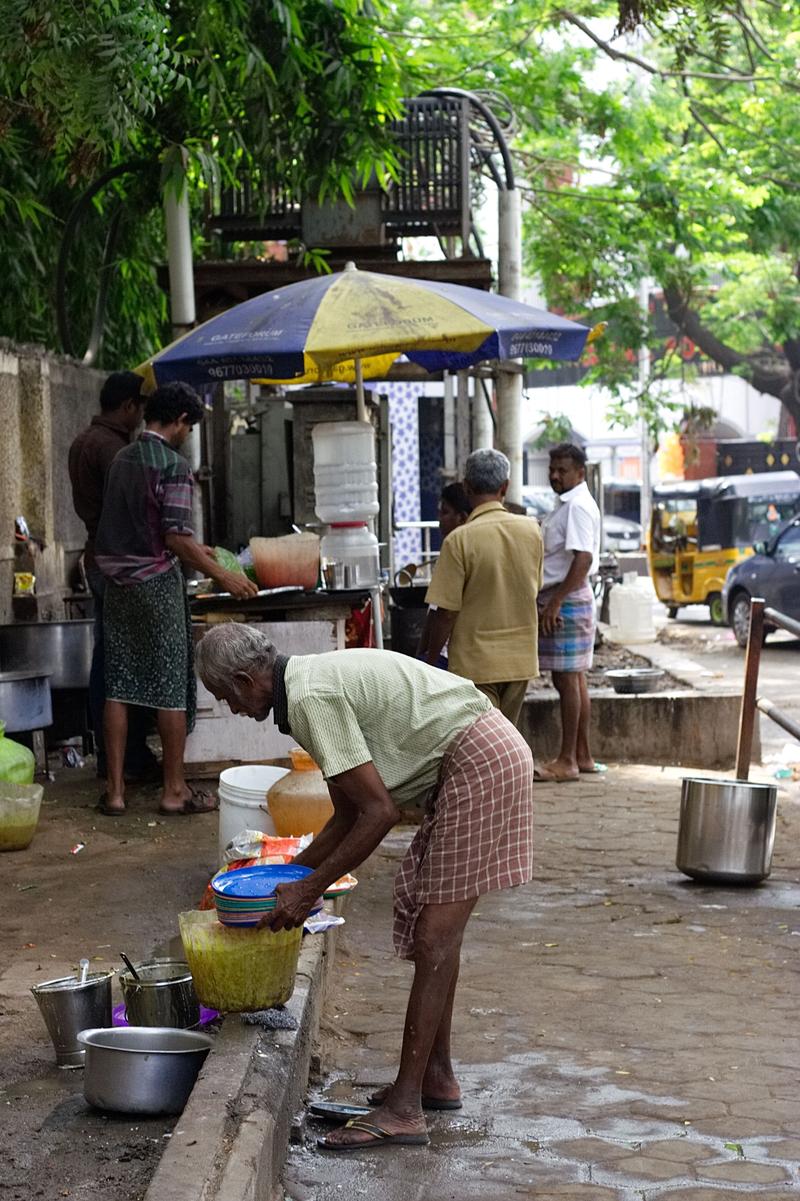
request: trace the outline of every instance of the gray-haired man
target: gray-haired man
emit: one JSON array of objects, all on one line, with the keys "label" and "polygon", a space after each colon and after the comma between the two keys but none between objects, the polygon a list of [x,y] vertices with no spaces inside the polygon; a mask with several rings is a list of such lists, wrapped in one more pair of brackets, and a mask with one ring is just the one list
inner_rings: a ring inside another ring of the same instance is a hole
[{"label": "gray-haired man", "polygon": [[275,930],[300,926],[318,897],[331,883],[366,859],[400,818],[403,805],[425,798],[426,814],[401,864],[394,886],[394,943],[398,954],[414,961],[414,978],[408,1004],[398,1072],[393,1085],[369,1099],[375,1110],[320,1141],[326,1150],[343,1151],[391,1143],[424,1145],[428,1139],[422,1108],[459,1109],[462,1103],[450,1056],[450,1029],[463,932],[478,896],[527,882],[532,877],[532,754],[522,737],[470,682],[394,652],[356,649],[308,656],[281,656],[263,634],[243,624],[226,624],[209,631],[197,646],[196,663],[203,682],[218,699],[226,700],[233,711],[263,721],[272,709],[279,730],[290,735],[317,761],[328,784],[335,815],[295,861],[314,870],[304,881],[278,886],[276,909],[267,922]]},{"label": "gray-haired man", "polygon": [[468,520],[446,538],[425,599],[437,607],[429,622],[425,660],[434,665],[442,648],[449,639],[449,670],[470,679],[514,725],[519,719],[528,680],[538,674],[537,597],[541,580],[543,549],[538,523],[526,516],[511,514],[502,505],[509,483],[510,463],[503,453],[489,448],[474,451],[467,459],[463,484],[474,506]]}]

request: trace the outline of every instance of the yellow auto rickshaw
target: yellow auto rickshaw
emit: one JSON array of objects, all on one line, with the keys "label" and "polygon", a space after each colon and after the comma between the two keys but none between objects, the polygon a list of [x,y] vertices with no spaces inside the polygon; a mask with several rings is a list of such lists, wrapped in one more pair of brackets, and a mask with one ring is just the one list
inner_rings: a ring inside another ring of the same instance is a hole
[{"label": "yellow auto rickshaw", "polygon": [[768,540],[787,519],[800,509],[800,476],[792,471],[729,476],[660,484],[653,488],[651,521],[647,537],[648,565],[657,596],[666,606],[670,617],[674,618],[683,605],[707,604],[713,624],[725,625],[721,591],[728,570],[736,563],[753,553],[753,542]]}]

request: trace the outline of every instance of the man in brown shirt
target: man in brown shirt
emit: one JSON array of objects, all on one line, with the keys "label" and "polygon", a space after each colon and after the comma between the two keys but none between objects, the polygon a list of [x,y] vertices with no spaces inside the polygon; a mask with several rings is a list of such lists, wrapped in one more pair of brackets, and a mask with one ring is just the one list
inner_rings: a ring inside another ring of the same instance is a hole
[{"label": "man in brown shirt", "polygon": [[449,670],[472,680],[511,723],[518,722],[529,678],[538,675],[536,601],[541,579],[543,550],[539,526],[532,518],[510,514],[503,505],[509,479],[510,461],[500,452],[490,448],[474,451],[466,461],[464,484],[473,507],[467,522],[445,538],[426,596],[427,603],[438,607],[431,617],[424,657],[432,665],[449,637]]},{"label": "man in brown shirt", "polygon": [[[70,447],[68,463],[75,511],[86,526],[87,536],[84,552],[84,563],[88,582],[95,603],[95,640],[89,687],[89,700],[96,750],[98,776],[106,776],[105,752],[103,740],[103,715],[105,700],[103,633],[103,605],[105,578],[97,567],[94,555],[95,541],[102,508],[103,494],[107,472],[118,452],[129,443],[143,416],[144,398],[140,396],[142,378],[132,372],[114,372],[106,379],[100,394],[100,413],[93,417],[90,425],[77,436]],[[155,773],[156,760],[145,744],[150,716],[143,711],[131,724],[126,755],[126,772],[131,776],[141,776]]]}]

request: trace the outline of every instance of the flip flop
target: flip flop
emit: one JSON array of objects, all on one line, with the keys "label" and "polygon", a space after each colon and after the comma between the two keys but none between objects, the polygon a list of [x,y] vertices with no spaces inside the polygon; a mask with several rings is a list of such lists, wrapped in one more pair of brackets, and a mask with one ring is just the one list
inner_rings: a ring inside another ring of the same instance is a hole
[{"label": "flip flop", "polygon": [[[422,1108],[434,1111],[452,1111],[462,1109],[463,1103],[461,1099],[452,1099],[438,1098],[422,1094],[421,1099],[421,1104]],[[385,1098],[379,1094],[373,1094],[367,1098],[369,1104],[374,1108],[382,1104]]]},{"label": "flip flop", "polygon": [[594,767],[590,769],[579,768],[579,773],[583,775],[596,774],[605,774],[608,772],[608,768],[606,764],[595,762]]},{"label": "flip flop", "polygon": [[317,1139],[317,1145],[320,1149],[335,1152],[348,1152],[389,1145],[398,1145],[421,1146],[428,1145],[429,1139],[428,1134],[392,1134],[373,1123],[365,1121],[360,1118],[354,1118],[347,1122],[343,1129],[351,1129],[361,1131],[371,1136],[370,1141],[360,1141],[353,1143],[344,1143],[332,1142],[327,1138]]},{"label": "flip flop", "polygon": [[538,769],[534,769],[533,778],[534,782],[549,783],[573,783],[579,781],[579,774],[574,776],[556,776],[549,773],[544,774]]},{"label": "flip flop", "polygon": [[103,792],[95,808],[97,812],[109,817],[119,817],[124,815],[127,811],[126,807],[118,808],[110,807],[107,802],[107,793]]},{"label": "flip flop", "polygon": [[[337,1122],[353,1118],[363,1118],[373,1111],[377,1102],[370,1107],[353,1104],[329,1102],[312,1102],[307,1106],[308,1112],[311,1116],[324,1121]],[[456,1110],[462,1108],[462,1101],[440,1100],[423,1096],[422,1101],[423,1108],[436,1111],[449,1110]]]},{"label": "flip flop", "polygon": [[[212,794],[196,791],[190,787],[190,795],[180,808],[170,809],[159,806],[158,813],[162,816],[187,816],[211,813],[217,811],[219,807],[218,797]],[[211,800],[211,804],[204,803]]]}]

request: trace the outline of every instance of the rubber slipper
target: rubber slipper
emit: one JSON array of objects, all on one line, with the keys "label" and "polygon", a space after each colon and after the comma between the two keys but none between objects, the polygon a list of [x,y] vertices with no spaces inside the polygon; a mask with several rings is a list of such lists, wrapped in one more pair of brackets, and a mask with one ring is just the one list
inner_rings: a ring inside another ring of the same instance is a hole
[{"label": "rubber slipper", "polygon": [[[370,1107],[353,1104],[329,1102],[312,1102],[307,1106],[309,1115],[321,1120],[333,1122],[342,1121],[346,1119],[366,1117],[375,1107],[380,1102],[376,1102]],[[422,1096],[422,1108],[435,1111],[448,1110],[456,1110],[462,1108],[462,1102],[453,1100],[441,1100]]]},{"label": "rubber slipper", "polygon": [[604,774],[608,772],[608,766],[602,763],[596,762],[595,763],[592,769],[587,769],[579,768],[579,773],[583,775],[596,774]]},{"label": "rubber slipper", "polygon": [[[423,1109],[427,1109],[433,1111],[452,1111],[462,1109],[463,1103],[461,1099],[449,1099],[432,1097],[424,1094],[421,1097],[421,1105]],[[373,1094],[367,1098],[369,1104],[374,1108],[382,1104],[385,1098],[379,1094]]]},{"label": "rubber slipper", "polygon": [[351,1129],[363,1132],[371,1136],[369,1140],[352,1143],[331,1142],[328,1138],[321,1138],[317,1140],[317,1145],[320,1149],[335,1152],[348,1152],[375,1148],[380,1146],[395,1145],[423,1146],[429,1144],[429,1138],[427,1134],[391,1134],[376,1124],[365,1121],[360,1118],[354,1118],[347,1122],[343,1129]]},{"label": "rubber slipper", "polygon": [[211,794],[198,792],[190,788],[190,795],[180,808],[171,809],[160,806],[158,811],[161,816],[187,816],[211,813],[217,811],[219,807],[218,797]]},{"label": "rubber slipper", "polygon": [[558,783],[577,782],[579,779],[579,774],[574,776],[557,776],[550,773],[544,773],[538,769],[534,769],[533,778],[534,782],[549,783]]},{"label": "rubber slipper", "polygon": [[103,793],[95,807],[97,812],[109,817],[120,817],[126,813],[126,807],[118,808],[110,807],[107,802],[107,793]]}]

